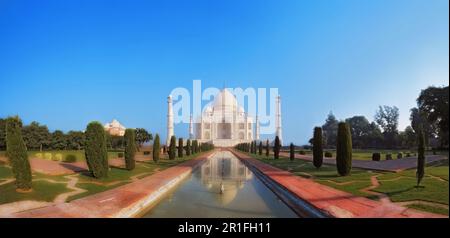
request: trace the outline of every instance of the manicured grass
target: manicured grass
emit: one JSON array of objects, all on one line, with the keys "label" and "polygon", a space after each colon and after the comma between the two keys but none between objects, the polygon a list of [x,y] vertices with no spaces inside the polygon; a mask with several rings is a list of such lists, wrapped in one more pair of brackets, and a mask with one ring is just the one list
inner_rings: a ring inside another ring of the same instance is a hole
[{"label": "manicured grass", "polygon": [[433,213],[444,215],[449,215],[449,209],[445,209],[445,208],[431,206],[424,204],[409,204],[411,205],[407,205],[407,207],[412,208],[418,210],[422,210],[427,211]]},{"label": "manicured grass", "polygon": [[[83,174],[71,175],[72,176],[78,176],[79,180],[76,186],[87,190],[87,192],[70,197],[69,200],[72,200],[108,190],[125,184],[131,182],[131,177],[136,176],[140,179],[153,174],[157,172],[181,163],[201,155],[201,153],[195,155],[187,156],[173,160],[161,159],[157,164],[153,161],[145,162],[137,162],[135,170],[129,171],[122,168],[111,167],[108,178],[100,179],[96,179],[92,177],[87,173]],[[64,175],[56,176],[52,176],[39,173],[33,172],[33,191],[29,193],[17,193],[14,182],[3,185],[0,186],[0,204],[24,200],[46,201],[51,202],[59,194],[72,191],[66,188],[67,183],[52,183],[44,180],[52,180],[56,182],[67,182],[70,180]],[[6,179],[13,178],[11,168],[7,167],[3,164],[0,164],[0,181],[5,181]]]},{"label": "manicured grass", "polygon": [[26,200],[44,201],[49,202],[53,201],[57,195],[67,192],[72,191],[66,188],[64,184],[56,184],[44,181],[33,181],[33,190],[28,193],[19,193],[15,191],[16,187],[14,182],[8,183],[0,186],[0,204]]},{"label": "manicured grass", "polygon": [[[361,196],[373,199],[377,199],[377,197],[359,190],[371,186],[371,176],[378,175],[380,186],[373,191],[387,194],[393,202],[400,202],[418,200],[427,201],[449,205],[449,192],[448,175],[449,173],[448,160],[443,161],[433,166],[426,166],[426,174],[421,184],[422,187],[416,188],[415,169],[403,171],[399,173],[381,172],[376,172],[360,169],[352,169],[352,175],[343,177],[338,175],[335,166],[323,165],[320,169],[316,169],[311,162],[296,159],[292,161],[284,157],[276,160],[271,157],[268,158],[264,155],[251,155],[261,161],[305,178],[312,178],[317,182],[340,190],[345,191],[357,196]],[[415,206],[416,209],[432,212],[439,208],[428,206]]]}]

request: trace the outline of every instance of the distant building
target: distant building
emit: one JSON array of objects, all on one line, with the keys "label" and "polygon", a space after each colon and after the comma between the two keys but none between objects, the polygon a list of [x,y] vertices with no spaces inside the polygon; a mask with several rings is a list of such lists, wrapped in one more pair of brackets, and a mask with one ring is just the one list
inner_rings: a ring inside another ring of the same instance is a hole
[{"label": "distant building", "polygon": [[124,136],[126,128],[122,125],[115,119],[110,123],[106,123],[104,127],[106,132],[107,132],[111,135],[116,136]]}]

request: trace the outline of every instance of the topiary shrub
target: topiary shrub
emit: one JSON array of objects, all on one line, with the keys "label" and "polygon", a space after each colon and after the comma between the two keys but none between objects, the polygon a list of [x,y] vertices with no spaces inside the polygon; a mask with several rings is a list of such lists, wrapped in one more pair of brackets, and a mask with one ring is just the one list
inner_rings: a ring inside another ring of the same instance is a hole
[{"label": "topiary shrub", "polygon": [[123,158],[124,157],[124,153],[122,152],[118,152],[117,154],[118,158]]},{"label": "topiary shrub", "polygon": [[77,161],[77,160],[76,156],[72,154],[68,154],[64,159],[64,162],[71,163],[73,163]]},{"label": "topiary shrub", "polygon": [[330,152],[328,151],[324,153],[324,156],[328,158],[332,158],[333,156],[334,155]]},{"label": "topiary shrub", "polygon": [[291,143],[290,146],[290,159],[292,162],[295,158],[295,147],[293,143]]},{"label": "topiary shrub", "polygon": [[420,126],[418,133],[418,149],[417,166],[416,175],[417,181],[417,185],[418,187],[425,174],[425,138],[423,134],[423,130]]},{"label": "topiary shrub", "polygon": [[42,159],[44,158],[42,153],[36,153],[34,156],[37,158]]},{"label": "topiary shrub", "polygon": [[258,150],[260,157],[262,154],[263,150],[263,146],[262,141],[260,141]]},{"label": "topiary shrub", "polygon": [[126,128],[124,137],[125,141],[125,165],[127,170],[133,170],[135,167],[135,155],[137,147],[136,142],[136,133],[134,129],[127,129]]},{"label": "topiary shrub", "polygon": [[299,153],[301,155],[306,155],[306,152],[304,150],[300,150]]},{"label": "topiary shrub", "polygon": [[281,145],[280,140],[278,136],[275,137],[273,152],[274,150],[274,159],[279,159],[279,155],[281,147]]},{"label": "topiary shrub", "polygon": [[191,141],[192,140],[188,139],[186,145],[186,155],[189,156],[191,155]]},{"label": "topiary shrub", "polygon": [[169,158],[171,160],[175,159],[176,155],[176,138],[175,136],[171,136],[170,143],[168,150]]},{"label": "topiary shrub", "polygon": [[32,188],[32,177],[30,165],[28,158],[27,150],[22,135],[22,123],[19,117],[11,117],[6,120],[5,130],[6,150],[6,154],[9,159],[15,179],[15,184],[18,192],[27,191]]},{"label": "topiary shrub", "polygon": [[47,160],[52,160],[52,156],[53,158],[52,153],[47,153],[49,152],[45,153],[44,154],[44,158]]},{"label": "topiary shrub", "polygon": [[269,140],[266,140],[266,157],[269,157],[270,151],[270,147]]},{"label": "topiary shrub", "polygon": [[63,157],[61,153],[57,153],[57,154],[54,155],[56,156],[53,156],[52,160],[57,161],[62,161],[63,159]]},{"label": "topiary shrub", "polygon": [[156,134],[155,137],[153,145],[153,160],[154,162],[158,162],[160,158],[160,141],[159,134]]},{"label": "topiary shrub", "polygon": [[179,158],[183,158],[183,144],[184,146],[183,138],[179,138],[178,145],[178,156]]},{"label": "topiary shrub", "polygon": [[377,152],[375,153],[373,153],[372,156],[372,161],[380,161],[381,159],[381,154]]},{"label": "topiary shrub", "polygon": [[90,122],[87,127],[85,134],[86,138],[85,145],[85,155],[87,164],[90,171],[93,177],[98,178],[102,178],[107,177],[109,168],[108,162],[108,158],[106,140],[106,136],[105,131],[102,125],[98,122]]},{"label": "topiary shrub", "polygon": [[402,153],[398,153],[397,155],[397,159],[402,159],[403,158],[403,154]]},{"label": "topiary shrub", "polygon": [[316,168],[320,168],[322,165],[323,161],[323,157],[322,132],[322,128],[320,127],[316,127],[314,128],[313,147],[313,163]]},{"label": "topiary shrub", "polygon": [[336,162],[338,173],[342,176],[346,176],[351,173],[352,163],[352,141],[350,129],[347,123],[341,121],[338,125],[337,139],[336,154]]},{"label": "topiary shrub", "polygon": [[392,154],[388,153],[385,155],[385,159],[388,160],[392,160]]},{"label": "topiary shrub", "polygon": [[143,155],[145,156],[150,155],[150,151],[143,151]]}]

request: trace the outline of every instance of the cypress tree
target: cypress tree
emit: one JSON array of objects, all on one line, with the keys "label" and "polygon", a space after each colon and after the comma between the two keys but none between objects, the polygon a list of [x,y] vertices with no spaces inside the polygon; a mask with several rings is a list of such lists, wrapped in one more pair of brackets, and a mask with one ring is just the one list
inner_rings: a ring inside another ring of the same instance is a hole
[{"label": "cypress tree", "polygon": [[104,129],[102,125],[98,122],[92,122],[87,125],[85,136],[86,134],[85,151],[85,155],[87,164],[90,171],[93,177],[98,178],[102,178],[107,177],[109,168],[108,161],[107,149],[106,140],[106,134]]},{"label": "cypress tree", "polygon": [[184,143],[183,142],[183,138],[179,138],[178,145],[178,156],[179,158],[183,158],[183,147]]},{"label": "cypress tree", "polygon": [[337,138],[336,155],[336,162],[338,173],[342,176],[346,176],[350,174],[352,166],[352,142],[351,133],[348,124],[344,122],[340,122],[338,126]]},{"label": "cypress tree", "polygon": [[313,149],[313,163],[316,168],[320,168],[322,166],[323,160],[323,147],[322,132],[322,128],[320,127],[315,127],[314,130]]},{"label": "cypress tree", "polygon": [[191,155],[191,141],[192,140],[188,139],[186,145],[186,155],[189,156]]},{"label": "cypress tree", "polygon": [[267,138],[266,143],[266,157],[269,157],[270,152],[270,148],[269,141]]},{"label": "cypress tree", "polygon": [[125,137],[125,141],[126,145],[125,150],[125,161],[126,169],[129,170],[133,170],[135,167],[135,155],[137,146],[136,145],[136,134],[134,129],[126,129],[124,137]]},{"label": "cypress tree", "polygon": [[175,159],[176,155],[176,138],[175,136],[171,136],[170,142],[168,150],[169,158],[171,160]]},{"label": "cypress tree", "polygon": [[278,136],[275,137],[273,152],[274,150],[274,159],[279,159],[279,155],[281,147],[281,144]]},{"label": "cypress tree", "polygon": [[262,155],[263,146],[262,141],[260,141],[259,146],[259,155]]},{"label": "cypress tree", "polygon": [[295,158],[295,147],[293,143],[291,143],[290,146],[290,159],[292,162]]},{"label": "cypress tree", "polygon": [[424,176],[425,172],[425,138],[424,136],[423,129],[420,125],[418,132],[418,146],[417,169],[416,173],[417,181],[417,185],[418,187],[420,183]]},{"label": "cypress tree", "polygon": [[198,149],[197,146],[198,148],[197,140],[193,140],[192,145],[192,154],[196,154]]},{"label": "cypress tree", "polygon": [[154,162],[158,162],[160,158],[160,139],[159,134],[156,134],[155,137],[153,145],[153,158]]},{"label": "cypress tree", "polygon": [[22,136],[22,130],[21,132],[22,123],[18,116],[14,117],[11,117],[6,120],[5,132],[6,146],[6,152],[10,162],[15,179],[15,184],[18,192],[24,192],[32,189],[32,177],[30,165],[28,158],[26,146]]}]

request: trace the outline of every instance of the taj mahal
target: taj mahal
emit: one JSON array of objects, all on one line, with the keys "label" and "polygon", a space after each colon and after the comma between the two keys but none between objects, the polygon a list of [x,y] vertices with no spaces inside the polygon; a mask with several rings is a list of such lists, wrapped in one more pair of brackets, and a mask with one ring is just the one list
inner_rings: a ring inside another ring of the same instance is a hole
[{"label": "taj mahal", "polygon": [[[258,116],[254,117],[245,112],[244,108],[238,104],[236,97],[228,89],[223,89],[215,97],[213,102],[208,106],[204,108],[200,116],[194,119],[191,114],[189,125],[189,139],[198,141],[201,143],[209,143],[213,144],[217,147],[232,147],[240,143],[247,143],[260,140],[260,126]],[[173,105],[172,96],[169,94],[168,101],[167,130],[167,139],[166,143],[168,146],[170,138],[174,135],[173,110]],[[281,99],[279,95],[276,97],[275,120],[275,135],[279,137],[282,143],[281,114]]]}]

